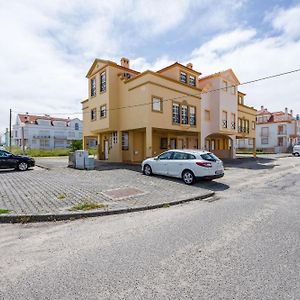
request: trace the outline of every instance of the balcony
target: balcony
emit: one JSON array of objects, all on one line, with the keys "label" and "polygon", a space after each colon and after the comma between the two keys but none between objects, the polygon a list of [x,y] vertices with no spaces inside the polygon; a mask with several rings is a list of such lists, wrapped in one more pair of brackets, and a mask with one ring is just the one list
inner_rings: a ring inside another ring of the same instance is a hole
[{"label": "balcony", "polygon": [[32,135],[33,139],[49,139],[52,137],[49,135],[33,135],[33,137]]},{"label": "balcony", "polygon": [[249,128],[247,127],[239,126],[238,128],[238,132],[241,133],[249,133]]},{"label": "balcony", "polygon": [[222,123],[222,128],[227,128],[227,120],[223,120]]},{"label": "balcony", "polygon": [[285,130],[281,130],[283,131],[278,131],[278,135],[287,135],[287,131]]},{"label": "balcony", "polygon": [[231,122],[231,129],[235,130],[236,128],[236,123],[235,122]]}]

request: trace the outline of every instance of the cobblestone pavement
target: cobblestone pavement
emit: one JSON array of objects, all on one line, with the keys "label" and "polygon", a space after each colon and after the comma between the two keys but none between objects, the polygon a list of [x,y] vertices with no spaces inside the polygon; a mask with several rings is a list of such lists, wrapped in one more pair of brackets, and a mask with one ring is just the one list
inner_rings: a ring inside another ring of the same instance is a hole
[{"label": "cobblestone pavement", "polygon": [[67,213],[75,204],[91,201],[107,205],[103,210],[110,210],[154,205],[169,202],[183,200],[188,198],[204,196],[211,191],[199,186],[188,186],[184,184],[179,180],[171,180],[158,177],[147,177],[136,171],[121,169],[102,171],[88,171],[65,168],[58,168],[51,170],[47,170],[37,167],[33,169],[25,172],[7,171],[0,171],[0,209],[4,209],[11,210],[10,214],[28,214]]}]

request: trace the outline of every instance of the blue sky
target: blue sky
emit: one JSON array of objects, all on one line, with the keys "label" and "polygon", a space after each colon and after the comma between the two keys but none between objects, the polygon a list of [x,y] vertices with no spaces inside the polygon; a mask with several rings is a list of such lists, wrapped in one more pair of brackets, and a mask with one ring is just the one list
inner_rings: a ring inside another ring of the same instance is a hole
[{"label": "blue sky", "polygon": [[[126,1],[116,0],[107,1],[87,0],[54,0],[44,1],[30,0],[10,1],[0,0],[0,36],[1,40],[0,57],[0,133],[8,126],[8,112],[11,107],[15,116],[17,112],[48,113],[56,115],[77,116],[69,113],[81,111],[80,101],[87,97],[87,83],[85,75],[95,57],[118,61],[123,56],[130,58],[131,67],[141,71],[148,69],[156,70],[176,61],[183,63],[192,62],[195,68],[205,75],[227,69],[232,68],[241,82],[294,69],[300,68],[300,1],[271,1],[229,0],[222,1],[210,0],[197,1],[193,0],[138,1],[130,0]],[[258,108],[263,105],[272,111],[281,110],[286,106],[300,114],[300,100],[298,94],[299,73],[280,78],[243,87],[242,91],[247,93],[247,104]]]}]

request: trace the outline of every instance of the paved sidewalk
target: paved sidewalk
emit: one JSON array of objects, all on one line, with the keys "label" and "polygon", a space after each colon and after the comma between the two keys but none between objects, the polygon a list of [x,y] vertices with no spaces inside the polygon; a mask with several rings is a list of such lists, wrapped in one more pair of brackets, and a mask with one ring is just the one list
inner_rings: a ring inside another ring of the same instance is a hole
[{"label": "paved sidewalk", "polygon": [[[47,170],[36,167],[26,172],[6,171],[0,171],[0,209],[6,209],[12,211],[8,214],[0,214],[0,222],[16,221],[18,216],[30,216],[29,220],[34,220],[33,215],[42,215],[47,216],[39,219],[63,219],[82,216],[82,211],[76,212],[69,210],[78,203],[91,202],[104,204],[105,208],[96,210],[96,214],[105,214],[118,213],[133,210],[139,210],[160,207],[167,204],[172,204],[205,197],[212,195],[210,190],[197,186],[188,186],[179,180],[158,177],[154,176],[150,177],[145,176],[139,172],[125,169],[121,169],[102,171],[88,171],[65,168],[56,168],[52,170]],[[93,212],[89,211],[93,216]]]}]

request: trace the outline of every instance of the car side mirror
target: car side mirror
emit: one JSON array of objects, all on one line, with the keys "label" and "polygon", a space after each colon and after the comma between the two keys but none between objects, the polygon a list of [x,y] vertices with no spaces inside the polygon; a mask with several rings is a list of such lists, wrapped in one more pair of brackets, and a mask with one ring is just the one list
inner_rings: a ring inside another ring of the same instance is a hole
[{"label": "car side mirror", "polygon": [[154,160],[158,160],[159,159],[157,155],[155,158],[154,156]]}]

